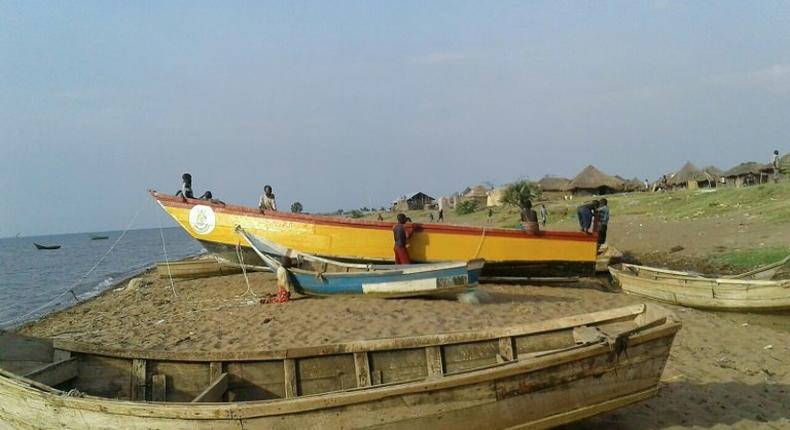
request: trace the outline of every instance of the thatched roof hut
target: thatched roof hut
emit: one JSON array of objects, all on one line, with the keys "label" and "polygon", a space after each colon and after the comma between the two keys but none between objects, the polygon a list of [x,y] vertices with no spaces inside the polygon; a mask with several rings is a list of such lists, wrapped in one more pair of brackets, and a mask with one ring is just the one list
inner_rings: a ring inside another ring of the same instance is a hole
[{"label": "thatched roof hut", "polygon": [[780,171],[785,174],[790,174],[790,153],[788,153],[781,157],[779,163],[780,167]]},{"label": "thatched roof hut", "polygon": [[710,166],[704,167],[702,170],[706,173],[710,175],[714,180],[718,182],[719,179],[723,177],[724,171],[715,166],[711,165]]},{"label": "thatched roof hut", "polygon": [[644,191],[646,188],[643,181],[636,177],[629,180],[624,180],[624,191],[629,192]]},{"label": "thatched roof hut", "polygon": [[566,178],[558,177],[545,176],[536,183],[544,192],[562,192],[567,191],[571,180]]},{"label": "thatched roof hut", "polygon": [[773,171],[772,165],[755,162],[744,162],[726,171],[723,175],[728,186],[733,186],[738,187],[767,182],[769,177]]},{"label": "thatched roof hut", "polygon": [[668,179],[668,185],[677,188],[684,188],[695,189],[704,186],[709,187],[715,184],[715,180],[711,175],[695,166],[691,162],[687,162],[684,166]]},{"label": "thatched roof hut", "polygon": [[623,189],[624,181],[618,179],[612,176],[608,175],[597,169],[591,165],[587,165],[569,184],[567,188],[577,195],[592,194],[602,195],[622,191]]}]

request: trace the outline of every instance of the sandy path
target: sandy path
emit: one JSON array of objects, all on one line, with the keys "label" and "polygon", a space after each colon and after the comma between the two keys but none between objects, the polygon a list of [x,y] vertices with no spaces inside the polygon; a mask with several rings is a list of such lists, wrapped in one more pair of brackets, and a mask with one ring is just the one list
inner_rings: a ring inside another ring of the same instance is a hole
[{"label": "sandy path", "polygon": [[[175,282],[176,298],[168,283],[149,274],[144,278],[149,284],[133,288],[125,287],[109,291],[93,300],[20,329],[24,334],[71,339],[127,347],[179,350],[254,350],[345,341],[454,331],[517,324],[638,303],[639,299],[627,295],[588,288],[509,286],[487,286],[482,288],[492,296],[489,304],[470,305],[448,300],[383,300],[355,298],[301,299],[282,305],[260,305],[250,293],[241,275]],[[613,413],[570,426],[565,429],[631,429],[750,428],[766,429],[790,428],[790,333],[751,324],[743,325],[746,317],[730,318],[724,315],[673,307],[684,325],[675,342],[658,397]],[[257,295],[274,291],[272,275],[265,273],[250,274],[251,290]]]}]

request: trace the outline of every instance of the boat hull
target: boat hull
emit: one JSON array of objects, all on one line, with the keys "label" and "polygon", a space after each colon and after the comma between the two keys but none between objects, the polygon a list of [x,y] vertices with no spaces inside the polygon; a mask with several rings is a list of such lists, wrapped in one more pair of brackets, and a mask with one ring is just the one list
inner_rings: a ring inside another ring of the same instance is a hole
[{"label": "boat hull", "polygon": [[[60,356],[77,362],[78,375],[67,386],[91,395],[76,397],[0,370],[0,428],[26,429],[61,428],[100,429],[300,429],[304,428],[389,429],[469,429],[548,428],[606,412],[654,396],[680,322],[658,306],[635,306],[528,325],[477,332],[359,342],[258,353],[115,351],[61,341],[54,343]],[[604,341],[589,341],[580,333],[594,327],[617,338],[627,337],[627,351],[613,349]],[[186,403],[204,397],[219,381],[224,383],[221,395],[235,398],[234,402]],[[155,380],[167,381],[158,390]],[[152,395],[165,397],[152,402]]]},{"label": "boat hull", "polygon": [[[394,261],[392,232],[393,222],[351,220],[332,217],[271,212],[263,213],[259,210],[240,206],[211,204],[205,201],[168,196],[153,192],[153,196],[167,213],[172,217],[193,237],[201,242],[208,251],[236,262],[239,239],[234,230],[237,225],[255,235],[310,254],[349,261],[390,262]],[[577,232],[542,232],[533,235],[522,230],[438,224],[416,224],[414,233],[409,242],[409,256],[416,262],[466,261],[478,258],[486,259],[485,276],[520,274],[534,276],[548,276],[593,275],[596,261],[596,237]],[[250,250],[242,255],[259,265],[259,259]],[[240,245],[247,250],[246,244]]]},{"label": "boat hull", "polygon": [[623,265],[623,269],[609,268],[610,272],[626,293],[672,304],[702,309],[738,311],[776,311],[790,309],[790,280],[782,281],[750,280],[723,278],[710,278],[687,276],[678,276],[680,272],[664,271],[648,268],[644,272],[640,271],[641,266]]}]

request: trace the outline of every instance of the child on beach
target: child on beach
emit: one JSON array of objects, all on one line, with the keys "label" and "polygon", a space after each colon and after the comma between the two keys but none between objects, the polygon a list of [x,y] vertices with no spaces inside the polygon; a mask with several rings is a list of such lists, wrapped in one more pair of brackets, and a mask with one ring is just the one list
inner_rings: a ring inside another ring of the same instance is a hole
[{"label": "child on beach", "polygon": [[278,291],[276,296],[270,296],[263,298],[260,302],[264,304],[269,303],[287,303],[290,299],[292,287],[289,273],[287,269],[292,266],[292,262],[289,256],[282,256],[281,263],[276,272],[277,286]]}]

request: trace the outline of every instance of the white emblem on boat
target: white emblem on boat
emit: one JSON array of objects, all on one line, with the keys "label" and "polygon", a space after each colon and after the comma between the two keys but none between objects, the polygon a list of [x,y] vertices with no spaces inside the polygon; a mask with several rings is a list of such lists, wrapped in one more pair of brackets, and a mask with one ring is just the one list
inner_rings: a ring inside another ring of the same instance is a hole
[{"label": "white emblem on boat", "polygon": [[189,223],[194,231],[199,234],[209,234],[215,229],[215,215],[211,207],[203,205],[196,205],[190,210],[189,219]]}]

